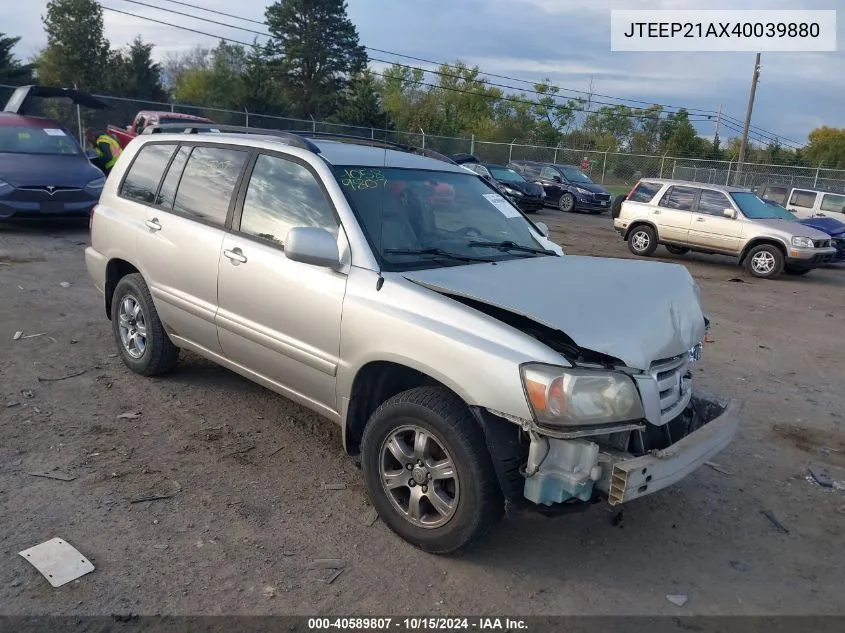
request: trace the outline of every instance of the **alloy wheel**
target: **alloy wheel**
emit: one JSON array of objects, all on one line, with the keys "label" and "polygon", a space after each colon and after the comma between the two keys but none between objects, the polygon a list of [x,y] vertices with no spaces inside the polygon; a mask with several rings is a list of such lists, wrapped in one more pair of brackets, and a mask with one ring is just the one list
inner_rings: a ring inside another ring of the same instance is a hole
[{"label": "alloy wheel", "polygon": [[118,314],[118,324],[121,341],[126,352],[134,359],[138,359],[142,357],[147,347],[147,328],[144,314],[140,303],[133,295],[125,295],[121,301]]}]

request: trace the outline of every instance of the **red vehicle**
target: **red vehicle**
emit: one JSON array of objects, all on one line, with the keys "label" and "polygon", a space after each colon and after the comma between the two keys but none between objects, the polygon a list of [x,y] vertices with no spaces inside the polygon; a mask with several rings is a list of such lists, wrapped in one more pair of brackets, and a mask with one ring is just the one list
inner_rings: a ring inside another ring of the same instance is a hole
[{"label": "red vehicle", "polygon": [[192,115],[173,112],[143,111],[139,111],[136,115],[132,123],[124,128],[112,125],[107,126],[107,132],[116,139],[122,148],[127,146],[129,142],[144,130],[147,126],[152,125],[178,123],[182,123],[188,121],[196,123],[214,123],[210,119]]}]

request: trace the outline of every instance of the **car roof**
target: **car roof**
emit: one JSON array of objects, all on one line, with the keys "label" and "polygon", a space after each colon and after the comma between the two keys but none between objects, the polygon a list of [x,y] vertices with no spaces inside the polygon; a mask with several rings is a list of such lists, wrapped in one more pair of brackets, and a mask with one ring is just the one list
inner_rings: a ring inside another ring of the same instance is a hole
[{"label": "car roof", "polygon": [[561,164],[557,163],[540,161],[528,160],[515,160],[510,162],[511,164],[540,166],[549,167],[560,168],[581,169],[577,165]]},{"label": "car roof", "polygon": [[[333,166],[391,167],[467,174],[467,170],[458,165],[404,151],[343,141],[313,138],[304,135],[301,137],[318,148],[320,157]],[[158,142],[167,141],[183,142],[188,141],[232,144],[271,150],[292,146],[284,137],[260,134],[245,134],[221,132],[197,135],[174,134],[166,133],[141,137],[145,142],[154,141]]]},{"label": "car roof", "polygon": [[5,112],[0,112],[0,126],[10,126],[14,125],[38,128],[58,128],[65,129],[63,125],[49,118]]},{"label": "car roof", "polygon": [[748,193],[750,189],[742,187],[738,187],[692,181],[673,179],[652,178],[642,177],[639,182],[647,182],[652,183],[685,186],[721,191],[726,193],[741,192]]}]

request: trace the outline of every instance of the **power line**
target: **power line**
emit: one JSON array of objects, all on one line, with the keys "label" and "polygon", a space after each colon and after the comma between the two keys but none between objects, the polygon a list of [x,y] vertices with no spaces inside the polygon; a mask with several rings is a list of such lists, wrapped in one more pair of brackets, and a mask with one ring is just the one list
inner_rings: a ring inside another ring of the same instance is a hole
[{"label": "power line", "polygon": [[[157,19],[101,5],[102,9],[195,33],[200,34],[249,47],[254,45],[248,43]],[[416,84],[438,89],[477,96],[491,100],[531,105],[535,106],[540,105],[535,101],[514,97],[489,95],[453,87],[412,80]],[[214,24],[231,28],[235,28],[271,38],[269,34],[242,27],[236,27],[214,20],[152,5],[138,0],[123,0],[126,2],[152,8]],[[370,60],[393,64],[397,66],[457,79],[467,80],[459,75],[429,70],[374,58]],[[637,114],[631,113],[626,117],[631,118],[658,120],[664,120],[670,115],[676,113],[666,113],[666,117],[652,116],[642,113]],[[711,120],[711,115],[693,115],[688,118],[692,122],[702,122]],[[514,90],[514,87],[491,83],[479,78],[478,82],[490,86]],[[385,78],[392,78],[388,75],[371,70],[372,74]],[[535,95],[554,96],[534,91]]]}]

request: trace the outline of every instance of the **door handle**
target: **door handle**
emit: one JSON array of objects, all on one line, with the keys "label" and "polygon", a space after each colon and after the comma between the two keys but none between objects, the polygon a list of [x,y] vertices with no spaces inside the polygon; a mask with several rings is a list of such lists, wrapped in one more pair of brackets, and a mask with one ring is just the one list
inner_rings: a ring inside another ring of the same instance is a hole
[{"label": "door handle", "polygon": [[155,232],[161,230],[162,226],[157,218],[152,218],[154,219],[145,221],[145,225],[152,231]]},{"label": "door handle", "polygon": [[660,210],[654,210],[653,213],[655,215],[659,215],[661,213]]},{"label": "door handle", "polygon": [[700,222],[704,222],[706,221],[705,218],[699,217],[695,219],[697,220],[695,221]]},{"label": "door handle", "polygon": [[817,213],[817,217],[827,217],[826,214],[822,213]]},{"label": "door handle", "polygon": [[231,250],[224,250],[223,255],[232,261],[233,264],[240,263],[245,263],[248,261],[246,255],[245,257],[243,253],[240,248],[235,248]]}]

